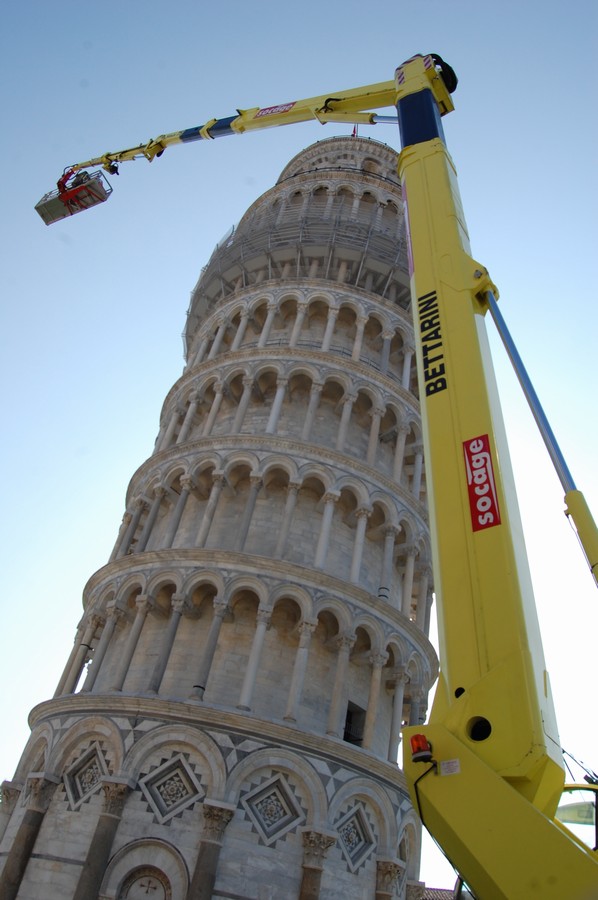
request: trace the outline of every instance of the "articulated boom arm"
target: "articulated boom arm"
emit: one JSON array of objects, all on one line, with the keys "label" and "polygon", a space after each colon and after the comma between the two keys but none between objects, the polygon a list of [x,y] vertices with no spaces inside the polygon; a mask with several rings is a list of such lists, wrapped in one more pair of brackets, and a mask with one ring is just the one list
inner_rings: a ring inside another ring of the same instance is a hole
[{"label": "articulated boom arm", "polygon": [[307,99],[283,103],[268,107],[237,110],[236,115],[218,119],[214,118],[201,125],[163,135],[128,149],[106,153],[91,159],[69,166],[58,181],[58,189],[45,194],[35,208],[46,224],[50,224],[103,202],[109,198],[112,189],[100,171],[91,175],[83,170],[101,167],[110,174],[118,174],[119,163],[144,158],[150,161],[161,156],[168,147],[261,129],[316,120],[323,124],[330,122],[350,124],[375,124],[389,118],[376,115],[372,110],[395,105],[396,89],[393,80],[358,88],[335,92]]},{"label": "articulated boom arm", "polygon": [[454,166],[446,149],[440,117],[446,109],[443,85],[431,75],[434,66],[428,57],[414,57],[397,70],[398,110],[403,148],[398,166],[407,206],[412,256],[411,288],[419,378],[439,624],[441,676],[428,725],[405,730],[406,738],[414,737],[412,759],[406,742],[404,767],[414,803],[426,825],[480,900],[585,900],[598,895],[598,858],[553,820],[564,782],[561,752],[539,632],[510,465],[483,317],[497,292],[485,269],[471,257]]},{"label": "articulated boom arm", "polygon": [[302,100],[283,103],[265,108],[258,107],[237,111],[235,115],[220,119],[212,118],[202,125],[163,135],[132,148],[106,154],[72,166],[75,170],[100,166],[113,174],[116,163],[142,158],[152,161],[156,157],[161,156],[167,147],[178,144],[210,139],[267,128],[316,120],[323,124],[330,122],[357,124],[376,124],[377,115],[369,110],[394,106],[396,90],[393,80]]}]

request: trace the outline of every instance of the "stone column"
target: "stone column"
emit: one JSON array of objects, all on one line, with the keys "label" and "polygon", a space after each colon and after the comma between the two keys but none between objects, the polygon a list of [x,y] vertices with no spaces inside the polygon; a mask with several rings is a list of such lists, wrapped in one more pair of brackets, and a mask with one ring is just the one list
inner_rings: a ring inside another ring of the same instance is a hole
[{"label": "stone column", "polygon": [[166,431],[159,445],[156,449],[162,450],[166,449],[171,445],[173,436],[180,417],[180,411],[178,407],[175,407],[172,412]]},{"label": "stone column", "polygon": [[0,808],[0,842],[1,842],[17,803],[21,795],[23,788],[23,783],[11,782],[6,780],[2,782],[0,790],[1,799]]},{"label": "stone column", "polygon": [[336,280],[339,283],[344,283],[347,275],[348,264],[346,260],[341,260],[339,264]]},{"label": "stone column", "polygon": [[250,710],[250,705],[266,632],[270,626],[271,618],[271,610],[267,609],[258,609],[256,620],[256,628],[239,700],[237,707],[244,710]]},{"label": "stone column", "polygon": [[163,633],[162,642],[159,655],[154,666],[147,690],[151,693],[158,693],[172,649],[181,618],[187,606],[185,598],[173,594],[171,601],[171,614],[166,628]]},{"label": "stone column", "polygon": [[328,312],[327,324],[321,347],[321,351],[325,352],[329,351],[339,310],[331,307]]},{"label": "stone column", "polygon": [[429,634],[431,613],[432,609],[433,601],[433,597],[432,593],[428,589],[428,594],[426,598],[426,608],[423,627],[422,629],[427,636]]},{"label": "stone column", "polygon": [[381,419],[384,414],[385,410],[381,408],[374,408],[371,412],[371,424],[366,455],[366,462],[370,465],[374,466],[378,443]]},{"label": "stone column", "polygon": [[235,809],[233,805],[219,801],[205,799],[203,803],[203,829],[199,847],[198,857],[189,888],[185,900],[211,900],[217,873],[218,865],[225,829],[234,815]]},{"label": "stone column", "polygon": [[119,619],[123,616],[122,610],[115,606],[108,608],[105,624],[101,634],[99,642],[96,648],[84,683],[81,689],[81,693],[90,692],[94,685],[117,623]]},{"label": "stone column", "polygon": [[329,190],[327,199],[322,218],[327,219],[330,217],[335,200],[335,196],[333,192]]},{"label": "stone column", "polygon": [[249,316],[249,311],[243,311],[241,315],[238,327],[230,349],[234,351],[238,350],[243,340],[248,322]]},{"label": "stone column", "polygon": [[154,602],[152,598],[148,595],[139,595],[136,599],[136,614],[117,670],[115,674],[113,682],[110,688],[111,691],[121,691],[140,636],[143,625],[148,612]]},{"label": "stone column", "polygon": [[82,623],[78,626],[72,649],[54,694],[54,698],[61,696],[64,692],[64,687],[71,671],[75,658],[78,654],[84,631]]},{"label": "stone column", "polygon": [[335,449],[339,452],[343,452],[350,420],[353,406],[356,398],[356,394],[348,394],[342,399],[343,406],[337,436]]},{"label": "stone column", "polygon": [[159,484],[154,490],[154,496],[150,510],[143,529],[134,552],[143,552],[147,544],[159,512],[162,500],[166,492],[165,488]]},{"label": "stone column", "polygon": [[415,455],[413,473],[411,487],[412,492],[415,498],[419,501],[420,497],[422,479],[423,465],[423,449],[418,448]]},{"label": "stone column", "polygon": [[305,827],[302,831],[303,845],[303,870],[299,896],[298,900],[318,900],[320,895],[321,879],[327,852],[336,842],[336,836],[326,833],[313,830]]},{"label": "stone column", "polygon": [[377,653],[370,656],[370,661],[372,668],[370,681],[370,685],[362,743],[363,749],[371,749],[373,740],[379,702],[382,673],[382,669],[388,658],[388,653]]},{"label": "stone column", "polygon": [[355,512],[357,523],[353,547],[351,568],[350,573],[350,581],[355,584],[359,583],[360,573],[367,523],[372,511],[365,509],[360,509]]},{"label": "stone column", "polygon": [[230,610],[226,602],[215,597],[214,602],[214,613],[208,634],[204,651],[199,670],[196,676],[196,681],[190,694],[190,699],[197,700],[202,700],[204,695],[219,636],[221,625],[226,615],[230,616]]},{"label": "stone column", "polygon": [[297,501],[300,484],[292,482],[289,482],[287,489],[287,497],[276,548],[274,554],[274,558],[281,558],[284,554],[288,537],[289,531]]},{"label": "stone column", "polygon": [[398,862],[390,860],[378,860],[376,866],[376,887],[375,900],[392,900],[397,896],[396,889],[406,872],[406,868]]},{"label": "stone column", "polygon": [[301,438],[302,441],[309,441],[317,410],[319,405],[320,397],[323,386],[322,383],[314,382],[311,387],[308,407],[302,431]]},{"label": "stone column", "polygon": [[411,614],[411,609],[413,586],[415,563],[417,552],[416,547],[413,546],[405,548],[406,552],[405,573],[404,571],[402,590],[402,613],[409,618]]},{"label": "stone column", "polygon": [[276,303],[269,303],[267,314],[258,342],[257,347],[261,349],[264,347],[268,339],[273,321],[276,314],[277,308]]},{"label": "stone column", "polygon": [[309,649],[313,632],[314,632],[317,626],[316,622],[303,621],[299,626],[299,630],[300,638],[296,653],[286,710],[284,719],[288,721],[296,721],[298,712],[298,708],[301,700],[309,653]]},{"label": "stone column", "polygon": [[5,865],[0,876],[0,899],[5,900],[13,900],[17,897],[22,880],[46,812],[49,806],[56,787],[61,781],[56,775],[44,772],[32,773],[27,779],[26,792],[26,809],[7,856]]},{"label": "stone column", "polygon": [[192,426],[197,410],[199,399],[198,392],[192,392],[190,396],[190,402],[186,412],[184,420],[177,438],[177,444],[182,444],[187,438]]},{"label": "stone column", "polygon": [[277,382],[277,386],[275,395],[265,432],[267,434],[274,434],[276,431],[281,410],[288,381],[286,378],[279,378]]},{"label": "stone column", "polygon": [[391,591],[393,580],[393,572],[394,550],[396,537],[400,531],[400,527],[391,525],[385,527],[384,532],[384,542],[382,566],[378,596],[388,602],[391,602]]},{"label": "stone column", "polygon": [[262,484],[262,479],[258,476],[250,476],[250,487],[242,519],[237,534],[236,548],[239,552],[243,551],[248,534],[258,494]]},{"label": "stone column", "polygon": [[118,556],[119,551],[123,543],[125,535],[132,519],[132,514],[125,510],[114,547],[110,556],[108,562],[114,561]]},{"label": "stone column", "polygon": [[189,476],[180,478],[181,491],[174,508],[170,515],[170,520],[168,524],[168,528],[163,540],[163,545],[161,549],[168,549],[172,547],[177,530],[183,515],[188,498],[195,486],[193,481]]},{"label": "stone column", "polygon": [[73,900],[90,900],[97,897],[111,853],[112,847],[118,826],[121,820],[124,804],[129,791],[133,789],[135,783],[127,779],[122,779],[111,776],[102,776],[102,787],[104,794],[102,809],[98,819],[78,881]]},{"label": "stone column", "polygon": [[307,303],[299,303],[297,307],[297,312],[289,342],[289,347],[294,348],[298,341],[307,310]]},{"label": "stone column", "polygon": [[121,558],[127,554],[143,513],[147,505],[143,498],[137,498],[134,504],[134,511],[131,518],[116,555],[116,558]]},{"label": "stone column", "polygon": [[411,375],[411,366],[414,353],[414,349],[412,346],[404,345],[404,351],[403,366],[401,380],[401,385],[403,389],[408,390],[410,389]]},{"label": "stone column", "polygon": [[218,325],[214,340],[209,353],[207,359],[211,360],[218,354],[228,323],[226,320],[221,320]]},{"label": "stone column", "polygon": [[335,504],[338,500],[338,494],[327,493],[324,497],[324,508],[314,564],[315,568],[322,568],[326,559]]},{"label": "stone column", "polygon": [[353,361],[359,361],[362,348],[365,325],[367,321],[367,316],[358,316],[356,324],[356,333],[353,345],[351,357]]},{"label": "stone column", "polygon": [[380,364],[380,369],[383,374],[387,374],[390,356],[391,343],[394,332],[389,332],[387,331],[382,333],[383,341]]},{"label": "stone column", "polygon": [[417,604],[416,623],[420,629],[424,630],[428,603],[428,588],[431,575],[429,568],[422,568],[420,575]]},{"label": "stone column", "polygon": [[232,434],[239,433],[241,430],[251,397],[253,386],[253,377],[247,376],[243,378],[243,392],[238,405],[231,431]]},{"label": "stone column", "polygon": [[409,425],[403,423],[398,428],[393,465],[393,478],[395,482],[400,483],[403,469],[406,439],[411,430]]},{"label": "stone column", "polygon": [[395,671],[390,679],[386,683],[388,688],[394,688],[390,734],[389,738],[388,757],[389,762],[397,764],[398,752],[401,740],[405,685],[408,680],[404,667],[400,666]]},{"label": "stone column", "polygon": [[88,618],[85,630],[69,672],[63,686],[62,693],[67,694],[72,693],[76,687],[82,672],[84,666],[91,652],[91,642],[96,630],[104,621],[99,615],[93,615]]},{"label": "stone column", "polygon": [[203,360],[205,356],[210,339],[209,336],[205,336],[202,340],[193,361],[193,366],[199,365]]},{"label": "stone column", "polygon": [[349,661],[350,652],[355,642],[355,635],[345,635],[340,636],[336,639],[337,645],[337,662],[327,727],[327,733],[337,737],[342,737],[342,717],[345,711],[346,697],[347,672]]},{"label": "stone column", "polygon": [[196,545],[199,549],[205,546],[220,494],[225,484],[225,476],[221,473],[214,473],[212,477],[213,481],[211,490],[197,535]]},{"label": "stone column", "polygon": [[411,726],[416,726],[422,724],[421,715],[421,702],[423,698],[423,691],[420,685],[413,684],[411,690],[410,705],[409,720],[408,724]]},{"label": "stone column", "polygon": [[214,385],[214,398],[209,412],[205,422],[204,428],[202,432],[202,437],[208,437],[210,434],[216,418],[219,408],[221,404],[224,391],[224,386],[221,382]]}]

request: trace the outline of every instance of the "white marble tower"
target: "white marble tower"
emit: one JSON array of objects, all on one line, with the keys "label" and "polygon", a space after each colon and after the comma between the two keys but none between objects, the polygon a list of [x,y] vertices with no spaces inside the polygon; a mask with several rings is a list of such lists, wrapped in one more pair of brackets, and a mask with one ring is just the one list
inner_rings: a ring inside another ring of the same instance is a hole
[{"label": "white marble tower", "polygon": [[123,522],[111,559],[87,583],[76,641],[53,699],[39,705],[31,713],[32,734],[12,781],[3,783],[0,826],[0,897],[4,900],[92,900],[102,898],[169,900],[306,900],[416,898],[423,892],[418,882],[419,830],[397,759],[402,721],[420,722],[438,662],[427,637],[432,590],[423,462],[409,298],[404,218],[394,150],[371,140],[345,137],[324,140],[300,153],[213,253],[194,290],[186,322],[186,368],[165,399],[156,448],[131,479]]}]

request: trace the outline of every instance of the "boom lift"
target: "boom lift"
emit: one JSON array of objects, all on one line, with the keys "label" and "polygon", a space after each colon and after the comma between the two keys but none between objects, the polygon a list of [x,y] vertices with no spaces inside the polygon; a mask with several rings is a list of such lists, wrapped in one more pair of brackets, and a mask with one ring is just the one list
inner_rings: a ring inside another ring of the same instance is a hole
[{"label": "boom lift", "polygon": [[445,145],[441,117],[454,109],[451,94],[458,82],[451,68],[437,55],[415,56],[396,69],[396,80],[276,106],[237,111],[237,115],[166,135],[126,150],[106,154],[67,168],[57,187],[35,207],[47,224],[104,201],[109,195],[99,172],[81,179],[83,170],[101,166],[114,175],[120,162],[142,158],[152,161],[171,145],[315,119],[321,122],[368,123],[397,120],[372,113],[372,109],[396,105],[403,149],[398,161],[410,233],[411,290],[421,399],[439,628],[441,674],[428,724],[404,729],[413,753],[405,753],[404,768],[414,805],[429,831],[479,900],[590,900],[598,897],[598,856],[561,823],[575,821],[589,809],[578,804],[556,813],[564,786],[563,762],[541,643],[521,527],[484,322],[488,311],[500,330],[564,486],[566,507],[595,578],[598,564],[598,533],[582,494],[575,487],[510,340],[496,303],[498,293],[486,269],[472,258],[453,164]]}]

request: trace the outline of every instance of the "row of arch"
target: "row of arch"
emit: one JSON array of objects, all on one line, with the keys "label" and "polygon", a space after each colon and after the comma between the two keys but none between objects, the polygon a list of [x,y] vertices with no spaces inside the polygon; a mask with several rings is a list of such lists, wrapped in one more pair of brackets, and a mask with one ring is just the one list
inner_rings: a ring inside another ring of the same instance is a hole
[{"label": "row of arch", "polygon": [[[262,579],[247,572],[226,578],[218,569],[187,572],[141,570],[131,573],[120,585],[104,584],[96,599],[92,598],[56,694],[72,693],[79,685],[82,693],[151,695],[249,711],[263,718],[288,722],[316,733],[327,734],[359,744],[381,758],[396,761],[402,723],[418,724],[424,713],[425,696],[437,672],[431,671],[432,657],[397,622],[383,621],[365,607],[357,607],[331,594],[316,598],[309,589],[282,582],[268,588]],[[91,647],[93,654],[83,682],[82,677]],[[348,734],[348,718],[354,727]]]},{"label": "row of arch", "polygon": [[310,216],[326,219],[340,216],[346,219],[365,222],[371,225],[377,230],[386,231],[396,237],[404,232],[404,218],[397,189],[389,191],[386,183],[382,182],[378,185],[374,183],[363,186],[343,180],[342,175],[339,180],[334,179],[320,170],[317,180],[317,185],[309,184],[294,187],[288,186],[279,193],[272,205],[275,227],[285,221]]},{"label": "row of arch", "polygon": [[[218,873],[221,885],[225,886],[233,859],[247,839],[243,826],[244,810],[254,784],[283,782],[300,797],[305,813],[298,815],[295,827],[285,834],[284,845],[257,848],[251,843],[257,868],[248,867],[248,883],[258,882],[263,864],[270,854],[284,854],[289,875],[288,892],[296,893],[305,856],[302,851],[301,832],[336,837],[337,846],[342,841],[337,831],[345,809],[361,809],[373,824],[371,838],[374,844],[372,862],[359,876],[359,885],[370,883],[373,897],[376,877],[375,859],[398,861],[409,880],[417,877],[419,849],[419,831],[414,813],[405,809],[405,791],[390,788],[345,766],[343,779],[336,782],[334,790],[324,774],[328,767],[308,752],[300,754],[283,747],[252,747],[252,752],[235,762],[226,752],[231,746],[226,733],[179,724],[160,725],[130,745],[130,737],[107,716],[95,715],[82,718],[57,738],[50,720],[35,729],[16,774],[25,783],[30,772],[53,772],[65,781],[92,747],[99,748],[108,769],[103,784],[122,788],[122,806],[111,811],[116,821],[111,838],[112,847],[102,879],[100,897],[127,898],[127,888],[143,876],[155,874],[158,884],[168,885],[173,897],[186,897],[191,873],[202,857],[202,840],[215,838],[207,814],[220,818]],[[183,756],[199,775],[205,794],[202,802],[191,801],[184,828],[160,825],[150,820],[140,822],[142,790],[141,783],[159,762]],[[92,801],[75,812],[78,838],[88,841],[88,858],[93,855],[98,834],[94,827],[100,804]],[[75,825],[62,809],[64,793],[56,790],[44,815],[46,836],[59,819],[68,830]],[[322,859],[331,877],[348,878],[338,848]],[[141,824],[144,835],[143,839],[119,841],[119,834],[138,833]],[[99,782],[91,788],[92,796],[101,791]],[[22,807],[16,806],[14,814],[20,818]]]},{"label": "row of arch", "polygon": [[419,604],[428,602],[421,590],[421,574],[429,569],[430,551],[424,520],[374,482],[314,461],[301,463],[285,455],[233,450],[217,453],[209,450],[192,459],[168,461],[157,467],[152,461],[136,479],[111,560],[154,550],[175,549],[206,549],[232,551],[265,557],[331,573],[382,598],[424,627]]},{"label": "row of arch", "polygon": [[311,175],[316,172],[333,169],[340,174],[344,171],[350,173],[362,183],[377,178],[393,183],[395,193],[399,194],[401,190],[398,175],[398,153],[386,144],[372,139],[361,139],[356,136],[350,138],[336,136],[319,141],[302,150],[286,165],[277,182],[278,185],[300,176]]},{"label": "row of arch", "polygon": [[350,298],[339,298],[325,292],[318,292],[309,297],[300,291],[276,296],[272,294],[242,300],[223,309],[199,330],[188,356],[189,368],[227,352],[253,347],[280,346],[318,350],[345,357],[355,362],[362,362],[388,376],[397,378],[402,388],[416,394],[413,354],[412,324],[396,315],[390,317],[389,310],[377,309]]},{"label": "row of arch", "polygon": [[164,417],[154,452],[165,451],[174,446],[212,437],[248,435],[254,438],[260,435],[291,439],[310,444],[309,454],[321,447],[346,455],[377,470],[407,491],[417,504],[425,500],[425,474],[419,418],[414,410],[400,398],[389,394],[364,377],[336,370],[333,366],[279,359],[261,362],[237,361],[219,367],[217,371],[205,371],[186,381],[166,403],[169,415]]}]

